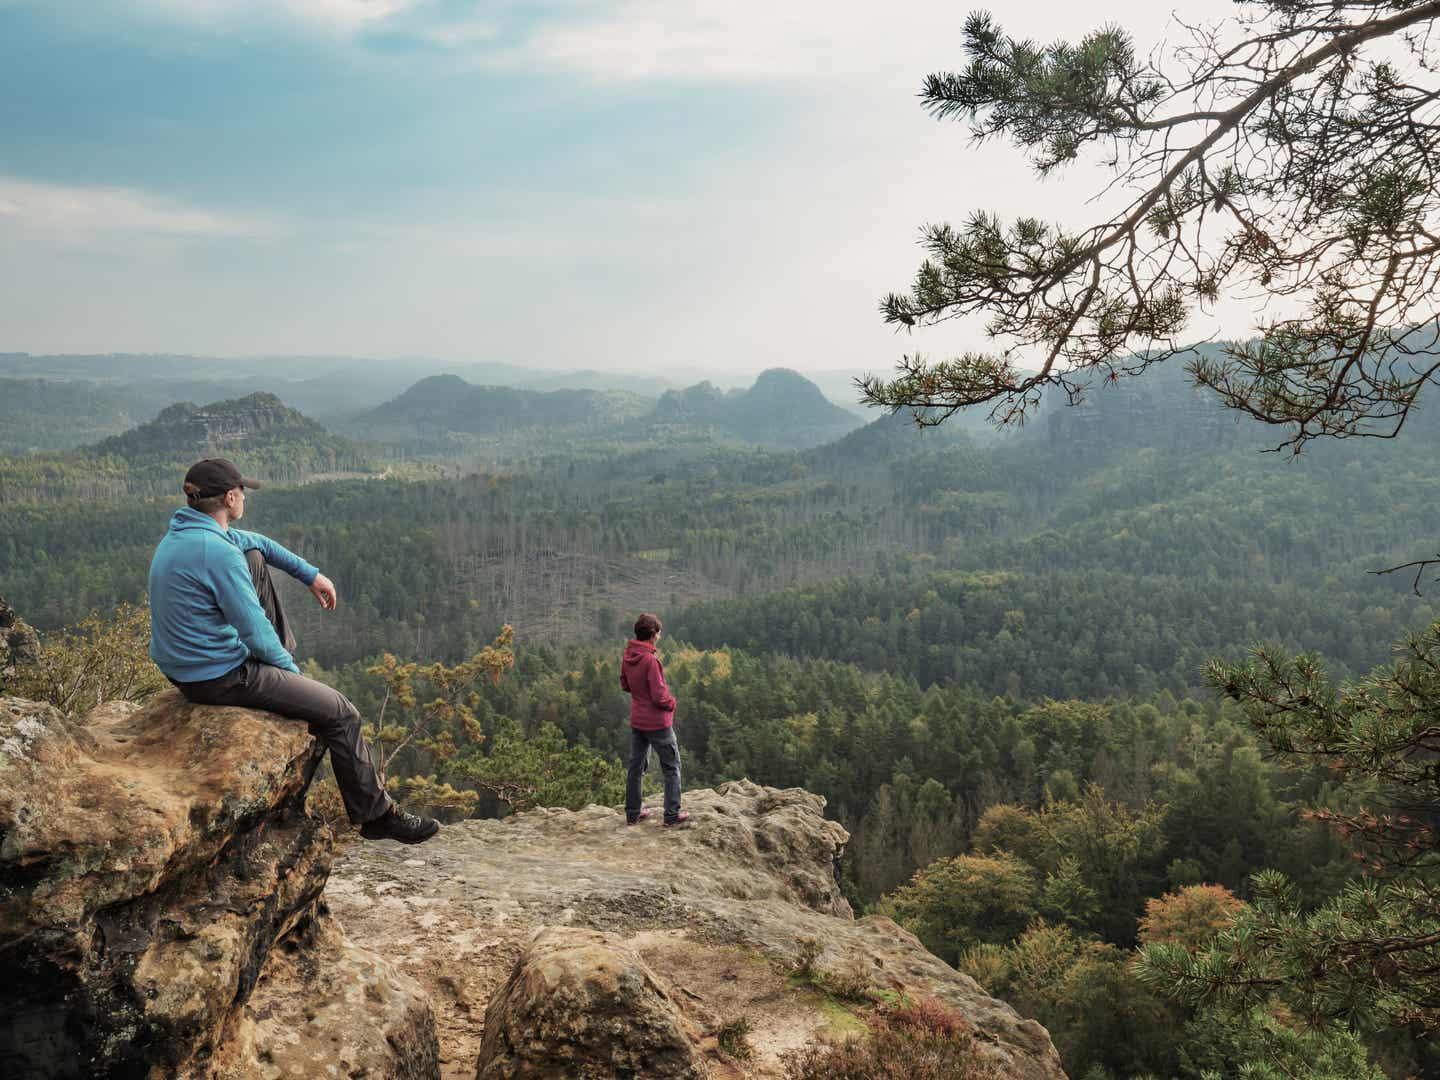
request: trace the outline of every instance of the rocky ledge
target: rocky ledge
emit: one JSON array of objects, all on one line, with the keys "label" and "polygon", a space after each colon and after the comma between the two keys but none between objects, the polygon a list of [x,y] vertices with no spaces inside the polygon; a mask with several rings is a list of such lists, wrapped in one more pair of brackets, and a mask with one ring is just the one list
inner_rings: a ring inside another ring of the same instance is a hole
[{"label": "rocky ledge", "polygon": [[[833,865],[847,837],[842,827],[823,818],[823,800],[800,789],[775,790],[740,781],[685,795],[693,826],[667,830],[656,819],[628,828],[617,809],[539,810],[500,821],[465,821],[415,850],[381,845],[353,845],[338,858],[326,892],[329,904],[356,938],[391,958],[429,991],[439,1023],[442,1076],[449,1078],[779,1077],[784,1053],[813,1041],[862,1031],[869,1000],[934,997],[961,1010],[974,1026],[977,1045],[1006,1077],[1035,1080],[1065,1076],[1048,1034],[926,951],[914,937],[883,917],[855,920],[836,884]],[[748,1025],[749,1058],[726,1053],[721,1036],[743,1019]]]},{"label": "rocky ledge", "polygon": [[144,706],[106,704],[77,722],[38,702],[0,696],[0,964],[0,1075],[9,1080],[133,1077],[149,1080],[275,1080],[332,1076],[374,1080],[612,1080],[780,1077],[786,1053],[820,1040],[861,1034],[876,1002],[935,997],[962,1012],[998,1076],[1040,1080],[1064,1077],[1049,1035],[943,963],[887,918],[855,919],[836,884],[835,863],[847,838],[814,794],[737,782],[686,794],[692,827],[664,829],[657,818],[629,828],[618,809],[538,810],[505,820],[456,823],[420,848],[354,843],[337,856],[331,831],[303,805],[321,750],[298,722],[248,710],[196,707],[167,691]]},{"label": "rocky ledge", "polygon": [[135,1077],[160,1078],[323,1076],[425,1078],[437,1076],[437,1046],[431,1009],[416,984],[379,956],[352,944],[328,916],[321,899],[334,854],[329,828],[304,811],[303,800],[321,752],[300,723],[248,710],[195,707],[168,691],[143,707],[107,704],[76,723],[45,704],[0,696],[0,953],[8,977],[0,983],[0,1075],[9,1078]]}]

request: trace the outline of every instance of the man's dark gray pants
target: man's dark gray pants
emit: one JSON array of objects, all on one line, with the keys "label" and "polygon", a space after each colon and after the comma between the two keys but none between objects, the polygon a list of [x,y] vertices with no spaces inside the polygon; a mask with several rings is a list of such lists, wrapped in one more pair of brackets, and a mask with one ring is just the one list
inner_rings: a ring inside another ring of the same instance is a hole
[{"label": "man's dark gray pants", "polygon": [[673,823],[679,816],[681,805],[681,770],[679,750],[673,727],[668,727],[660,730],[648,731],[633,728],[626,789],[626,818],[632,821],[637,818],[642,808],[642,779],[648,768],[650,751],[653,747],[660,762],[664,784],[664,821]]},{"label": "man's dark gray pants", "polygon": [[[361,716],[353,704],[338,691],[313,679],[251,659],[216,679],[175,684],[187,700],[200,704],[254,708],[307,722],[311,734],[325,742],[330,752],[331,765],[350,821],[359,825],[384,815],[392,806],[361,733]],[[293,639],[262,555],[256,550],[246,554],[261,604],[288,649],[293,647]]]}]

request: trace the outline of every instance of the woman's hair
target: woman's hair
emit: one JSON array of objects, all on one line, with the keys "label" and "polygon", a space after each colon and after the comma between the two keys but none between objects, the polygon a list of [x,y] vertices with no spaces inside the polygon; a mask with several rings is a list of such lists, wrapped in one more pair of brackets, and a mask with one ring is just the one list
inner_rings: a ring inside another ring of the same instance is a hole
[{"label": "woman's hair", "polygon": [[661,621],[656,615],[646,613],[639,616],[634,626],[634,635],[637,640],[644,641],[650,640],[663,628]]}]

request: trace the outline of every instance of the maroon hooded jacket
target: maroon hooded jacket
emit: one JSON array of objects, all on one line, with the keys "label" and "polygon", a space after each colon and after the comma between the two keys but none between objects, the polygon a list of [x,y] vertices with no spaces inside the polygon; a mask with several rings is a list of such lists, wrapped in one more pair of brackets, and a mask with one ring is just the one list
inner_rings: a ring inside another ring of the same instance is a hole
[{"label": "maroon hooded jacket", "polygon": [[672,726],[676,700],[664,680],[663,669],[653,642],[632,639],[627,644],[621,665],[620,688],[631,695],[631,726],[636,729],[650,731],[662,730]]}]

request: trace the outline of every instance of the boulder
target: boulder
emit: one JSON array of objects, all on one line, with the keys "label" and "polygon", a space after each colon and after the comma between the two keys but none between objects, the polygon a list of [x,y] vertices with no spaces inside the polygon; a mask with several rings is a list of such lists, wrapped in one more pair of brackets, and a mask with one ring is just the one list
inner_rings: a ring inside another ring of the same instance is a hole
[{"label": "boulder", "polygon": [[49,939],[70,938],[103,910],[153,894],[177,879],[176,869],[208,867],[247,833],[261,832],[298,811],[322,750],[300,723],[247,710],[190,705],[176,691],[166,691],[143,709],[105,706],[80,722],[69,722],[51,706],[14,698],[0,699],[0,941],[36,935]]},{"label": "boulder", "polygon": [[254,984],[270,948],[318,897],[328,874],[332,846],[327,828],[303,813],[303,795],[320,755],[302,725],[247,711],[196,708],[170,691],[142,709],[105,708],[90,722],[71,722],[49,706],[12,698],[0,699],[0,948],[21,978],[0,986],[0,1073],[13,1077],[171,1074],[207,1058]]},{"label": "boulder", "polygon": [[601,933],[561,928],[541,930],[534,936],[500,992],[493,998],[485,1015],[485,1033],[475,1074],[478,1080],[695,1080],[707,1074],[697,1048],[699,1033],[688,1022],[669,993],[636,952]]},{"label": "boulder", "polygon": [[[232,1033],[242,1025],[244,1009],[277,942],[311,918],[330,871],[334,841],[327,826],[304,812],[304,794],[324,751],[299,722],[249,710],[193,706],[170,690],[141,708],[111,704],[73,722],[48,705],[0,697],[0,952],[13,976],[0,985],[0,1075],[11,1078],[207,1076]],[[386,973],[349,957],[355,992],[381,991]],[[433,1053],[419,1046],[413,1071],[375,1072],[376,1076],[434,1076]]]}]

